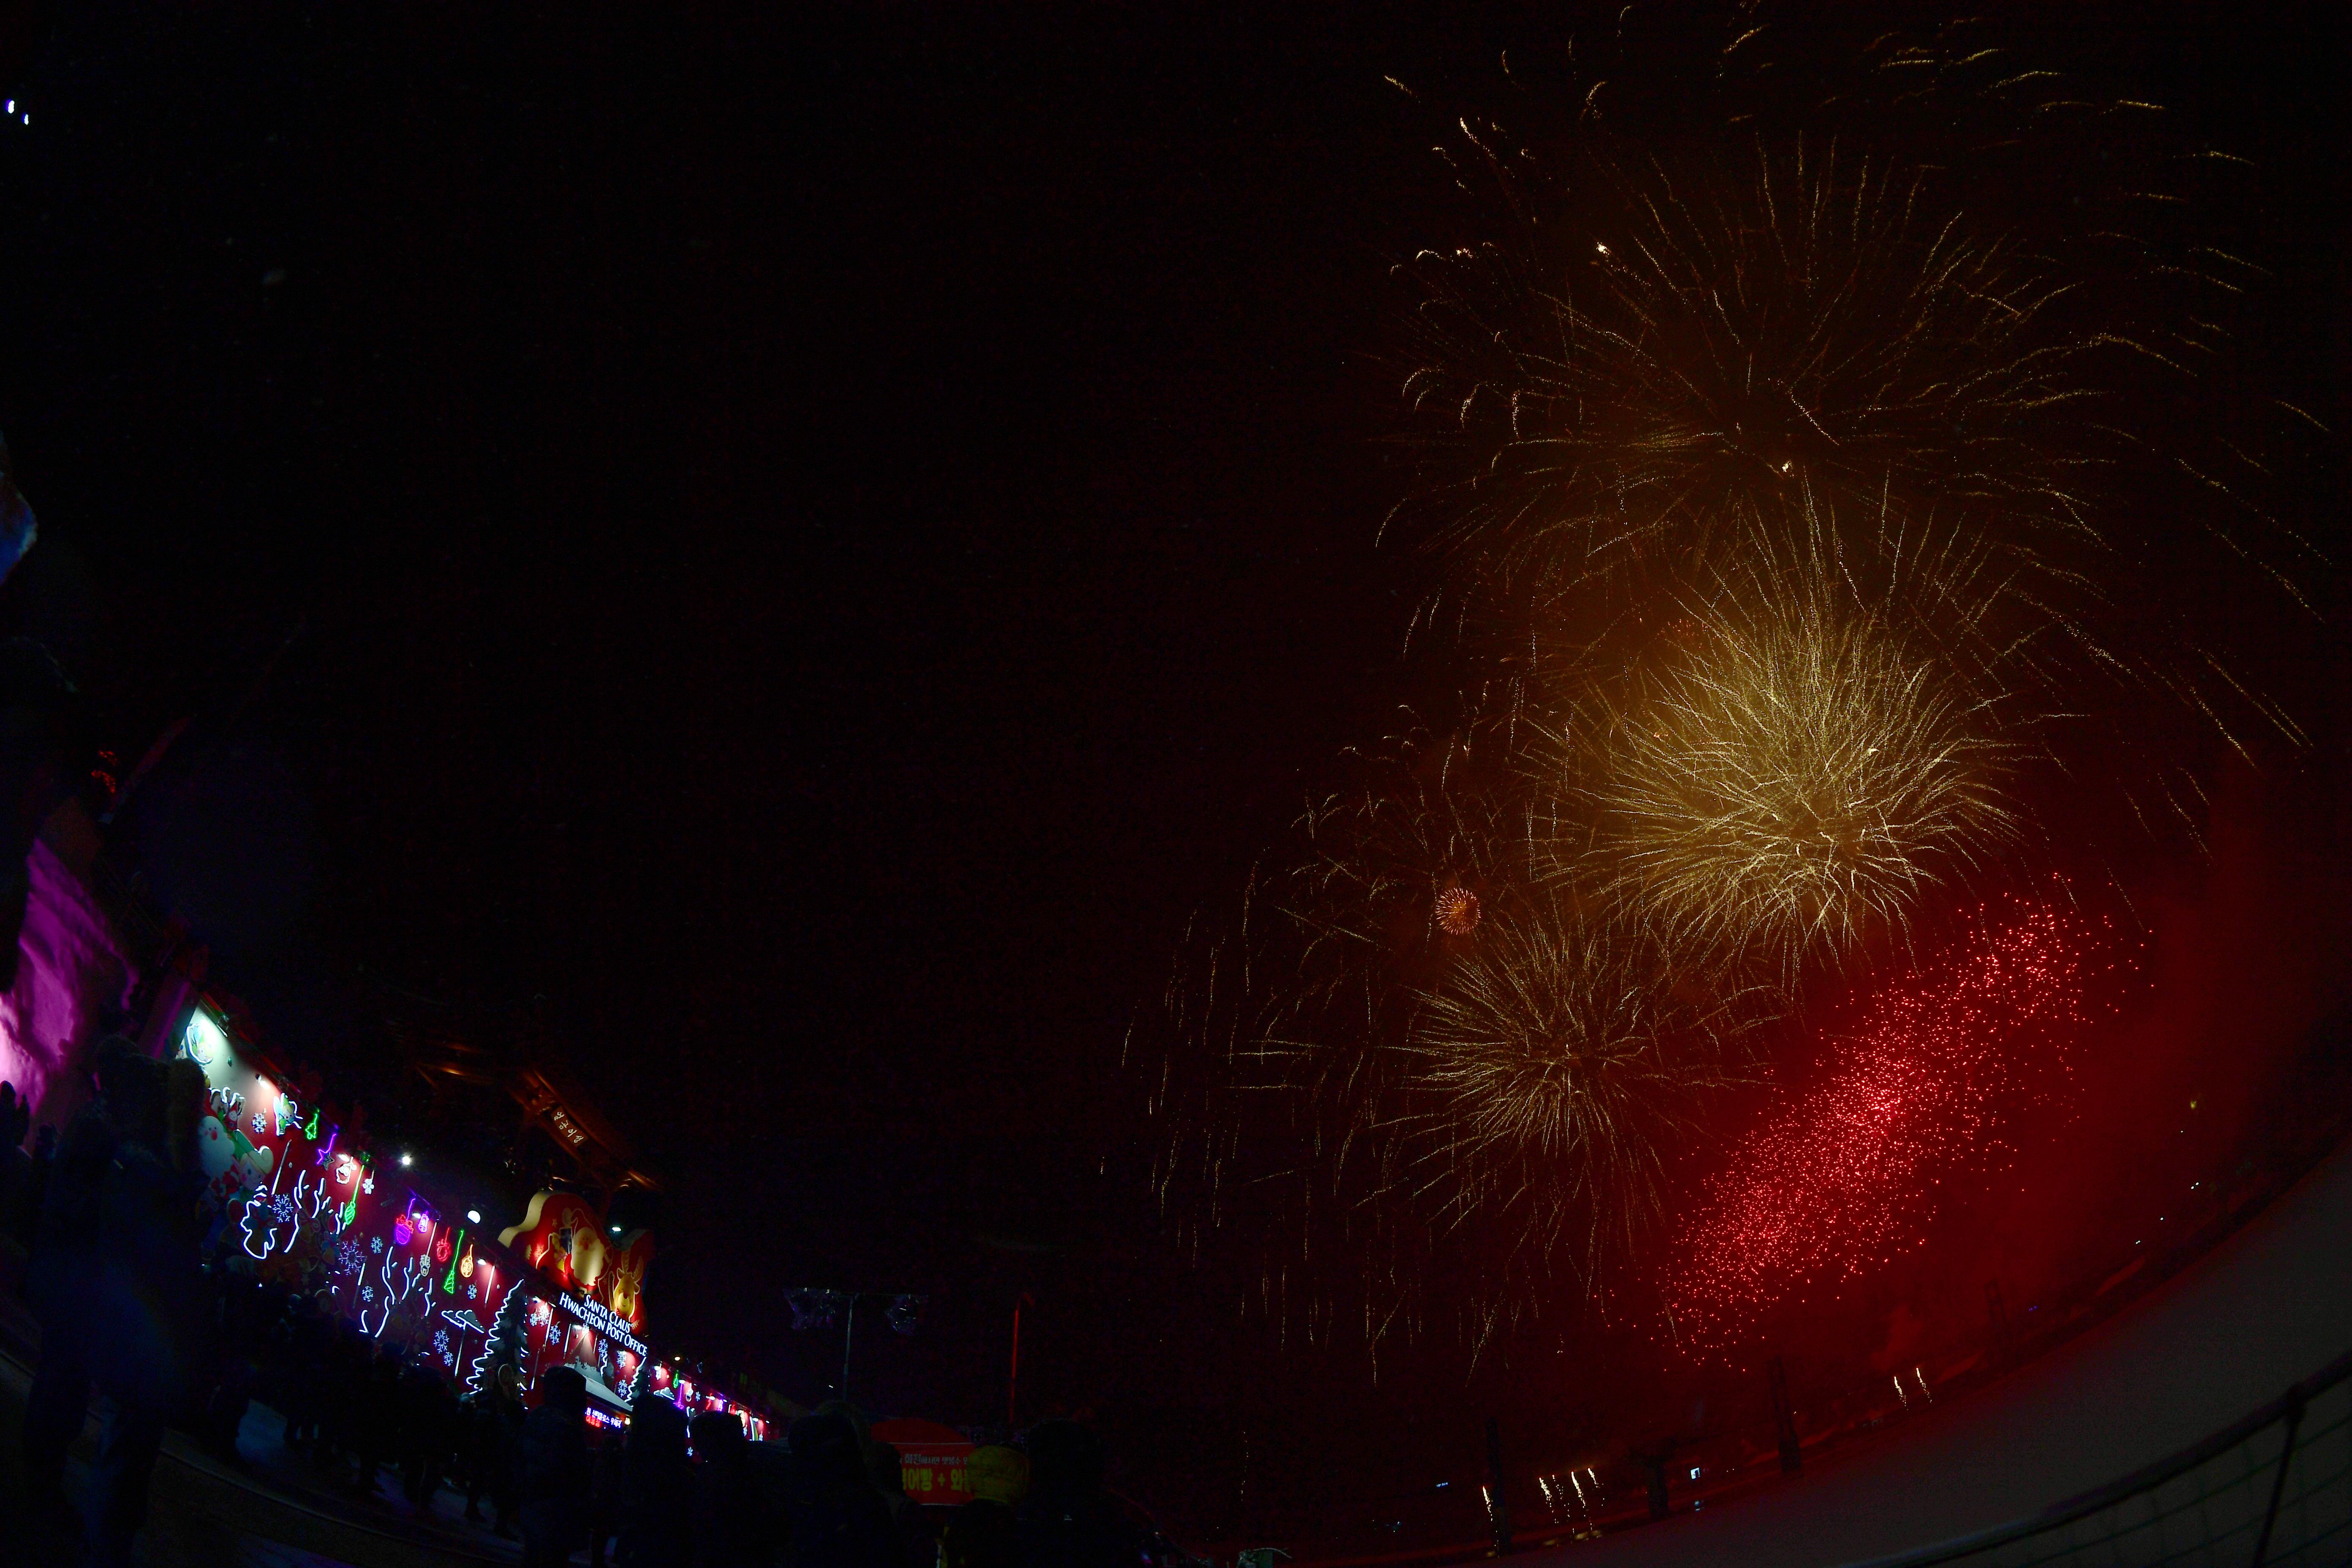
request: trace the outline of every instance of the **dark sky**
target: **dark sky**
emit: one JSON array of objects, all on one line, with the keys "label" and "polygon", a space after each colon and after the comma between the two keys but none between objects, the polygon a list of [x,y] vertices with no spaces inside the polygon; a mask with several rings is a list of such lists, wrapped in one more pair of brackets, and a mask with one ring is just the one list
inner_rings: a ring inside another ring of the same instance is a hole
[{"label": "dark sky", "polygon": [[[0,124],[0,417],[45,532],[6,611],[68,657],[126,759],[184,714],[207,760],[202,845],[165,878],[268,1029],[326,1062],[403,1006],[481,1033],[530,1020],[670,1180],[653,1322],[815,1397],[839,1341],[789,1332],[776,1298],[789,1285],[928,1289],[935,1321],[915,1340],[875,1335],[858,1390],[878,1404],[961,1421],[999,1418],[1006,1319],[1020,1289],[1041,1297],[1024,1331],[1039,1405],[1094,1408],[1128,1431],[1246,1426],[1248,1402],[1204,1379],[1226,1311],[1156,1246],[1139,1194],[1096,1173],[1133,1105],[1117,1069],[1123,1029],[1159,984],[1186,912],[1226,889],[1338,747],[1378,734],[1391,714],[1414,565],[1370,544],[1396,489],[1386,267],[1423,236],[1444,195],[1420,120],[1382,77],[1440,82],[1560,26],[1538,7],[646,7],[64,5],[16,89],[33,122]],[[2280,249],[2309,262],[2304,289],[2335,289],[2326,36],[2315,5],[2265,18],[2167,8],[2113,45],[2266,164]],[[2067,48],[2100,52],[2121,8],[2083,21]]]}]

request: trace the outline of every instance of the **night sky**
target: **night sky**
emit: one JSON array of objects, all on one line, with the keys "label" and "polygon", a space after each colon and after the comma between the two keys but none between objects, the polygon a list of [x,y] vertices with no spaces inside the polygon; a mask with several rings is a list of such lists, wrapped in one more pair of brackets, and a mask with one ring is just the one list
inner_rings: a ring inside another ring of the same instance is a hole
[{"label": "night sky", "polygon": [[[1089,1410],[1130,1453],[1147,1434],[1192,1450],[1137,1489],[1172,1499],[1234,1475],[1242,1437],[1303,1452],[1299,1411],[1372,1411],[1398,1474],[1462,1468],[1504,1373],[1442,1362],[1374,1397],[1344,1360],[1238,1346],[1224,1283],[1185,1271],[1120,1163],[1135,1110],[1120,1040],[1163,980],[1184,918],[1223,897],[1342,746],[1380,735],[1415,681],[1399,649],[1424,564],[1372,542],[1400,487],[1390,268],[1442,221],[1447,188],[1416,106],[1385,75],[1439,89],[1573,30],[1549,7],[743,7],[353,6],[58,5],[0,133],[0,423],[44,532],[0,611],[67,660],[125,766],[181,717],[193,759],[141,828],[146,865],[275,1044],[360,1076],[388,1017],[544,1041],[666,1178],[652,1328],[814,1402],[837,1375],[838,1334],[793,1334],[779,1299],[793,1285],[929,1291],[931,1321],[905,1340],[862,1321],[854,1394],[885,1410],[1001,1423],[1008,1316],[1024,1289],[1024,1411]],[[2337,414],[2345,333],[2334,37],[2315,6],[2240,8],[2102,8],[2041,45],[2151,85],[2262,167],[2264,253],[2289,265],[2264,349]]]}]

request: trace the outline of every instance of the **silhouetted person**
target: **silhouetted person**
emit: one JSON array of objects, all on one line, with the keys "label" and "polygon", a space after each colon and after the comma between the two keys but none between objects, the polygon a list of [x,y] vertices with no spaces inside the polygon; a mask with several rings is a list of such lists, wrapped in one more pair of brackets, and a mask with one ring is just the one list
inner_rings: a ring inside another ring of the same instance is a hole
[{"label": "silhouetted person", "polygon": [[1091,1430],[1072,1421],[1044,1422],[1031,1431],[1026,1447],[1031,1466],[1031,1489],[1018,1514],[1020,1557],[1024,1568],[1124,1568],[1140,1556],[1140,1534],[1114,1506],[1103,1489],[1103,1452]]},{"label": "silhouetted person", "polygon": [[790,1429],[791,1484],[787,1560],[792,1568],[898,1568],[897,1538],[883,1500],[870,1482],[864,1446],[848,1413],[829,1407],[798,1419]]},{"label": "silhouetted person", "polygon": [[759,1490],[749,1462],[747,1439],[739,1417],[730,1413],[707,1411],[694,1416],[691,1425],[694,1452],[699,1463],[696,1534],[699,1563],[707,1568],[763,1568],[773,1560]]},{"label": "silhouetted person", "polygon": [[941,1568],[1020,1568],[1020,1541],[1015,1511],[1006,1504],[988,1499],[977,1499],[954,1511],[941,1533]]},{"label": "silhouetted person", "polygon": [[520,1502],[522,1436],[527,1416],[520,1370],[510,1364],[499,1368],[489,1403],[489,1437],[491,1447],[488,1483],[494,1509],[494,1533],[505,1538],[512,1535]]},{"label": "silhouetted person", "polygon": [[204,1178],[194,1136],[204,1091],[201,1068],[183,1061],[161,1068],[142,1060],[112,1105],[120,1138],[100,1191],[101,1242],[91,1321],[91,1371],[111,1402],[85,1499],[85,1563],[102,1568],[129,1563],[133,1537],[145,1517],[147,1489],[167,1419],[194,1417],[199,1407],[199,1370],[209,1364],[197,1205]]},{"label": "silhouetted person", "polygon": [[403,1398],[400,1363],[395,1351],[386,1346],[378,1350],[361,1373],[350,1428],[352,1446],[358,1458],[358,1469],[351,1488],[352,1496],[365,1500],[376,1499],[380,1469],[388,1461],[397,1462],[403,1452]]},{"label": "silhouetted person", "polygon": [[879,1440],[869,1440],[867,1450],[869,1478],[883,1497],[898,1545],[900,1560],[908,1568],[932,1568],[937,1553],[937,1540],[929,1524],[922,1506],[905,1493],[902,1455],[894,1445]]},{"label": "silhouetted person", "polygon": [[38,1129],[28,1166],[24,1169],[24,1179],[15,1194],[8,1220],[20,1245],[29,1256],[34,1247],[46,1194],[58,1149],[58,1131],[54,1123],[43,1122]]},{"label": "silhouetted person", "polygon": [[207,1451],[233,1464],[238,1461],[236,1443],[241,1425],[261,1375],[261,1364],[267,1353],[272,1312],[281,1310],[268,1287],[229,1273],[217,1265],[206,1274],[218,1301],[218,1344],[200,1432]]},{"label": "silhouetted person", "polygon": [[[29,1254],[37,1213],[40,1157],[26,1152],[21,1146],[31,1127],[31,1107],[29,1097],[20,1100],[12,1082],[0,1081],[0,1227]],[[50,1151],[54,1150],[54,1132],[43,1127]]]},{"label": "silhouetted person", "polygon": [[351,1463],[361,1452],[364,1426],[368,1420],[369,1386],[373,1366],[371,1342],[353,1322],[346,1319],[338,1325],[330,1342],[323,1396],[324,1420],[315,1459],[330,1468]]},{"label": "silhouetted person", "polygon": [[414,1508],[427,1509],[440,1487],[455,1444],[456,1410],[440,1376],[430,1366],[417,1365],[407,1370],[403,1384],[403,1440],[402,1477],[404,1494]]},{"label": "silhouetted person", "polygon": [[67,1506],[61,1485],[66,1450],[80,1431],[88,1413],[104,1243],[105,1186],[121,1139],[116,1121],[138,1093],[135,1080],[153,1068],[127,1039],[109,1036],[92,1052],[99,1094],[72,1119],[47,1167],[45,1188],[26,1274],[27,1302],[42,1330],[41,1357],[27,1396],[22,1441],[27,1493],[36,1508],[59,1512]]},{"label": "silhouetted person", "polygon": [[668,1397],[646,1393],[633,1405],[623,1465],[622,1493],[614,1560],[618,1568],[673,1568],[688,1561],[688,1536],[695,1501],[695,1481],[688,1449],[688,1418]]},{"label": "silhouetted person", "polygon": [[559,1365],[540,1379],[541,1404],[525,1418],[520,1437],[520,1468],[524,1559],[527,1568],[560,1568],[572,1552],[586,1543],[592,1473],[585,1423],[587,1398],[585,1381],[576,1369]]},{"label": "silhouetted person", "polygon": [[499,1500],[509,1490],[504,1479],[510,1471],[513,1435],[505,1415],[504,1373],[512,1368],[499,1368],[499,1375],[486,1379],[480,1390],[465,1403],[466,1519],[484,1523],[479,1503],[484,1496],[491,1498],[501,1533],[511,1521],[512,1504]]},{"label": "silhouetted person", "polygon": [[289,1447],[312,1445],[320,1439],[325,1406],[325,1382],[329,1374],[330,1339],[332,1329],[310,1295],[297,1295],[290,1306],[285,1327],[284,1363],[286,1423],[285,1441]]},{"label": "silhouetted person", "polygon": [[625,1459],[624,1440],[619,1431],[608,1429],[599,1432],[592,1445],[592,1478],[588,1560],[590,1568],[605,1568],[607,1544],[617,1531],[622,1496]]},{"label": "silhouetted person", "polygon": [[21,1146],[31,1127],[31,1110],[29,1099],[20,1100],[13,1081],[0,1080],[0,1215],[14,1216],[26,1184],[30,1161]]},{"label": "silhouetted person", "polygon": [[1653,1450],[1633,1449],[1632,1457],[1643,1467],[1648,1477],[1648,1502],[1650,1516],[1654,1521],[1665,1518],[1670,1510],[1668,1468],[1677,1442],[1671,1436],[1664,1439]]}]

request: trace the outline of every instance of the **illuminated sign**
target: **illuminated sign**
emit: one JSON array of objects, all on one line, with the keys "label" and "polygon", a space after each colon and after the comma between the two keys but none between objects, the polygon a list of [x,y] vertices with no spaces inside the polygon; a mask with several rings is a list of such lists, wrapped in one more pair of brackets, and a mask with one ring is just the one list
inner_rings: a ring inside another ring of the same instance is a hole
[{"label": "illuminated sign", "polygon": [[899,1451],[902,1491],[919,1503],[939,1506],[959,1506],[972,1500],[968,1465],[976,1446],[955,1429],[920,1419],[904,1418],[873,1424],[872,1435],[876,1441],[888,1443]]},{"label": "illuminated sign", "polygon": [[652,1236],[641,1230],[621,1243],[609,1239],[606,1218],[576,1194],[545,1191],[533,1194],[520,1223],[499,1233],[499,1244],[518,1249],[561,1290],[578,1290],[608,1307],[633,1333],[644,1326],[643,1279],[653,1252]]},{"label": "illuminated sign", "polygon": [[646,1347],[631,1333],[631,1325],[602,1302],[566,1291],[560,1299],[562,1309],[587,1327],[642,1358],[646,1352]]}]

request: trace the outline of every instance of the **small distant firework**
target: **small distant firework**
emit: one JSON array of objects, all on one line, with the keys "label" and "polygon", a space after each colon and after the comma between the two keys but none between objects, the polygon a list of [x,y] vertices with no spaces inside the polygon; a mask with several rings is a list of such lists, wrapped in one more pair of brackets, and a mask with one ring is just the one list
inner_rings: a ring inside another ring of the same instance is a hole
[{"label": "small distant firework", "polygon": [[1976,730],[1986,705],[1961,688],[1945,665],[1908,652],[1884,622],[1796,596],[1756,616],[1723,615],[1703,637],[1685,629],[1633,674],[1589,788],[1599,816],[1592,851],[1627,898],[1664,926],[1678,947],[1761,952],[1788,964],[1812,952],[1844,952],[1874,925],[1901,924],[1911,901],[2014,837],[2014,818],[2002,795],[2005,749]]},{"label": "small distant firework", "polygon": [[1686,1352],[1709,1357],[1735,1346],[1772,1307],[1863,1278],[1905,1247],[1937,1212],[1936,1183],[2001,1163],[2000,1131],[2025,1098],[2063,1087],[2071,1070],[2067,1056],[2086,1021],[2084,962],[2100,935],[2089,923],[2053,906],[2004,900],[1963,940],[1914,977],[1876,995],[1852,1033],[1831,1042],[1822,1075],[1738,1143],[1679,1227],[1664,1281],[1675,1339]]},{"label": "small distant firework", "polygon": [[1438,894],[1434,905],[1434,918],[1438,927],[1447,934],[1455,937],[1466,937],[1477,928],[1481,916],[1481,905],[1476,894],[1458,885],[1450,885]]}]

